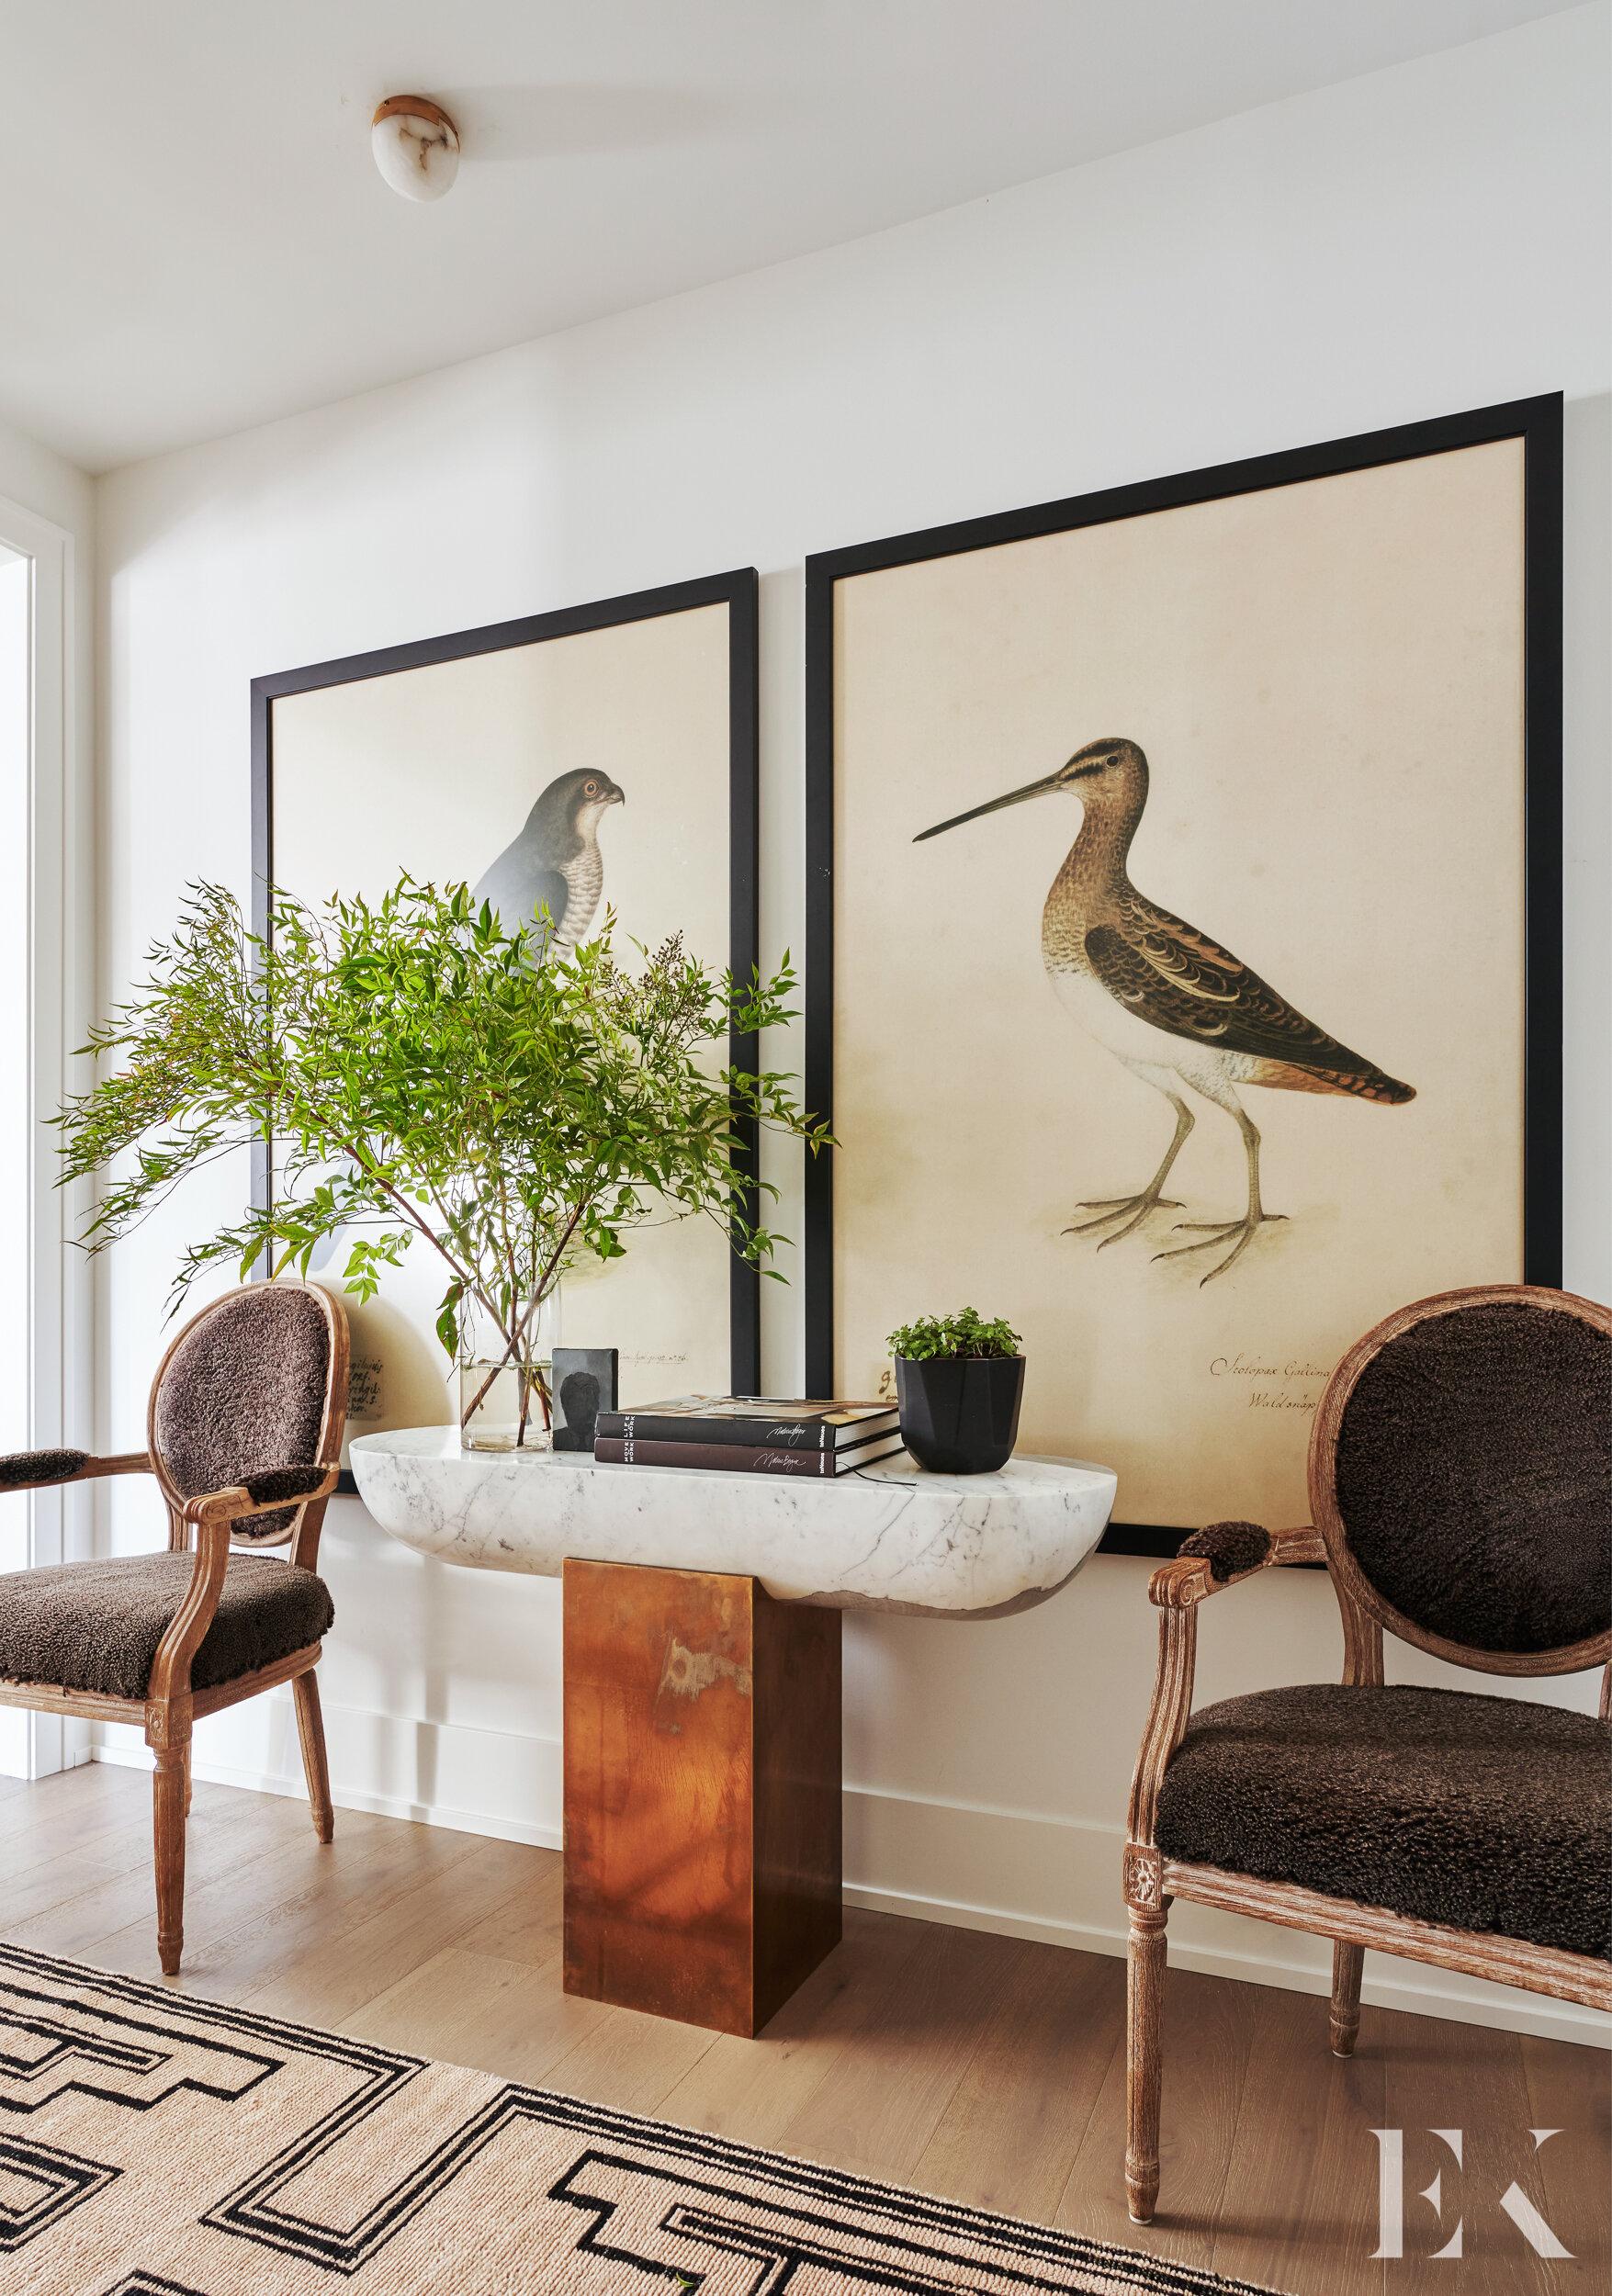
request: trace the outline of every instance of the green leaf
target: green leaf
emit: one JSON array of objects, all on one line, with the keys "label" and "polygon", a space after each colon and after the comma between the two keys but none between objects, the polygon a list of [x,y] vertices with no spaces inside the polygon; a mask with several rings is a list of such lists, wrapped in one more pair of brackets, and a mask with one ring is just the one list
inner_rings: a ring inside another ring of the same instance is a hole
[{"label": "green leaf", "polygon": [[1019,1353],[1021,1336],[1003,1319],[986,1321],[971,1307],[964,1307],[950,1316],[927,1316],[890,1333],[885,1343],[893,1356],[912,1360],[944,1358],[1011,1357]]},{"label": "green leaf", "polygon": [[267,1139],[277,1182],[274,1201],[217,1226],[182,1254],[174,1297],[215,1265],[310,1270],[322,1244],[342,1240],[345,1289],[366,1301],[412,1246],[433,1249],[447,1278],[436,1330],[450,1354],[463,1342],[469,1318],[513,1347],[529,1311],[580,1259],[617,1259],[644,1223],[703,1214],[731,1229],[735,1248],[759,1266],[778,1244],[753,1215],[776,1191],[745,1175],[736,1118],[803,1141],[815,1154],[832,1142],[827,1127],[800,1105],[792,1075],[722,1065],[729,1033],[781,1026],[791,1017],[792,967],[738,984],[693,959],[678,938],[621,954],[613,914],[589,943],[535,963],[531,943],[458,883],[437,888],[404,875],[376,899],[336,894],[314,906],[270,887],[266,934],[251,932],[231,893],[206,884],[189,887],[173,932],[150,950],[145,978],[91,1031],[83,1055],[98,1072],[55,1118],[62,1182],[96,1177],[99,1195],[81,1236],[96,1252],[132,1231],[197,1168]]}]

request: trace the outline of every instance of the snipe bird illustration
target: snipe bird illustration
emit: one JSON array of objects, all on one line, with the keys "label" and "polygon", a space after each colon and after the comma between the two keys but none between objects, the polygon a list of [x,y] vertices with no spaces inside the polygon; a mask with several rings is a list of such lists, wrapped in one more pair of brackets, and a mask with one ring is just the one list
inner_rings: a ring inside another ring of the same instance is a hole
[{"label": "snipe bird illustration", "polygon": [[1262,1207],[1259,1180],[1260,1133],[1237,1096],[1241,1084],[1347,1095],[1390,1106],[1412,1100],[1415,1093],[1313,1023],[1212,937],[1150,901],[1129,880],[1126,860],[1148,796],[1149,772],[1144,751],[1129,738],[1110,737],[1088,743],[1054,772],[924,830],[916,843],[1007,807],[1059,792],[1077,795],[1084,805],[1080,830],[1048,893],[1041,924],[1043,964],[1056,995],[1090,1035],[1170,1102],[1176,1116],[1174,1135],[1151,1181],[1134,1195],[1084,1202],[1078,1209],[1095,1214],[1064,1232],[1102,1234],[1102,1246],[1130,1235],[1155,1208],[1182,1209],[1161,1191],[1195,1120],[1183,1086],[1223,1109],[1238,1126],[1247,1159],[1247,1202],[1240,1220],[1176,1222],[1176,1231],[1200,1239],[1154,1255],[1165,1259],[1231,1246],[1201,1280],[1205,1284],[1232,1266],[1266,1221],[1285,1218]]},{"label": "snipe bird illustration", "polygon": [[534,958],[541,958],[551,945],[567,953],[583,939],[600,904],[604,865],[598,839],[598,825],[608,807],[626,803],[622,789],[603,772],[575,769],[551,781],[534,802],[521,833],[487,869],[473,887],[473,899],[490,901],[510,937],[524,927]]}]

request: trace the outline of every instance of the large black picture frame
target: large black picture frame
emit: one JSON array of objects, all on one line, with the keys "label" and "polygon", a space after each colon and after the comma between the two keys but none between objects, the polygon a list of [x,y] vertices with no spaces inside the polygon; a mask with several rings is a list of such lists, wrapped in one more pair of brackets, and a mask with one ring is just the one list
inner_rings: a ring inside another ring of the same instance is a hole
[{"label": "large black picture frame", "polygon": [[[1561,1282],[1562,1014],[1562,398],[1548,394],[1030,506],[810,556],[806,566],[806,1095],[808,1107],[831,1125],[834,1115],[835,910],[835,590],[846,578],[1466,447],[1515,439],[1524,445],[1526,959],[1523,1221],[1525,1281],[1556,1287]],[[806,1181],[805,1322],[807,1390],[834,1394],[834,1159],[808,1159]],[[1116,1522],[1104,1536],[1102,1552],[1171,1556],[1184,1533],[1179,1526]]]},{"label": "large black picture frame", "polygon": [[[268,894],[274,880],[274,703],[283,697],[713,606],[727,606],[728,617],[729,880],[728,887],[729,964],[737,980],[750,979],[759,961],[758,868],[759,796],[758,574],[745,568],[257,677],[251,685],[252,829],[254,926],[260,935],[267,930]],[[761,1383],[760,1271],[734,1253],[729,1277],[731,1379],[735,1392],[757,1392]],[[759,1052],[755,1035],[734,1032],[728,1041],[731,1064],[753,1072]],[[254,1152],[254,1199],[266,1204],[271,1180],[271,1149],[266,1142]],[[742,1163],[753,1182],[757,1148],[755,1123],[747,1118],[741,1122]]]}]

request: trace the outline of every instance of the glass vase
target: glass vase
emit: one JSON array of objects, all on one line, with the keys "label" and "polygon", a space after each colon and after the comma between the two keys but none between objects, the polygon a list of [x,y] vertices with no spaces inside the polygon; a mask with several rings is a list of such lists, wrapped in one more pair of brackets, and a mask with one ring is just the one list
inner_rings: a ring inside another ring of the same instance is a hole
[{"label": "glass vase", "polygon": [[502,1359],[494,1356],[489,1359],[465,1358],[458,1365],[458,1401],[461,1446],[464,1450],[540,1456],[551,1448],[549,1360],[539,1357]]}]

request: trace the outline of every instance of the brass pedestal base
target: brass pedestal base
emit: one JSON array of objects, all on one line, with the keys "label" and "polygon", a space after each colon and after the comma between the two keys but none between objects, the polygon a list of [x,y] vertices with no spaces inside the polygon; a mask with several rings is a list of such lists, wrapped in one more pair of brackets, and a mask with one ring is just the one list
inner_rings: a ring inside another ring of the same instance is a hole
[{"label": "brass pedestal base", "polygon": [[841,1938],[840,1616],[837,1610],[773,1602],[751,1577],[569,1560],[564,1563],[565,1990],[746,2037],[756,2033]]}]

